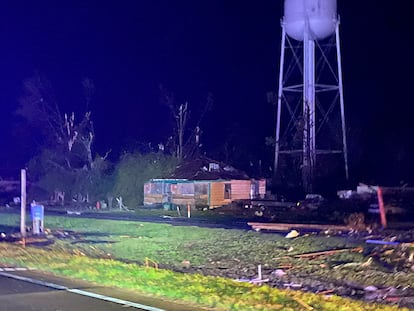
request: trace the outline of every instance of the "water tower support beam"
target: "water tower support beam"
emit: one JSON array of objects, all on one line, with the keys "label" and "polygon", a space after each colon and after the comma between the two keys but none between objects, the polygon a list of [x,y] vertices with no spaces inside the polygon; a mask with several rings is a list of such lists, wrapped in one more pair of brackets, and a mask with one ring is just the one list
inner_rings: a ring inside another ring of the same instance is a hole
[{"label": "water tower support beam", "polygon": [[309,21],[305,19],[303,50],[304,60],[303,64],[304,68],[303,83],[303,117],[304,121],[303,136],[303,165],[302,172],[304,189],[309,193],[313,191],[314,176],[316,164],[316,159],[315,114],[315,46],[309,26]]},{"label": "water tower support beam", "polygon": [[341,117],[342,129],[343,151],[345,170],[346,181],[349,179],[348,162],[347,144],[346,133],[346,128],[345,115],[344,106],[343,87],[342,74],[341,55],[340,48],[339,23],[339,18],[335,28],[336,42],[337,55],[338,73],[339,92],[340,102]]},{"label": "water tower support beam", "polygon": [[284,26],[282,21],[282,37],[280,59],[279,83],[278,88],[277,114],[276,119],[276,125],[275,148],[274,171],[274,176],[276,176],[278,172],[278,167],[280,147],[280,132],[281,110],[282,101],[283,87],[283,82],[284,64],[285,52],[286,34]]}]

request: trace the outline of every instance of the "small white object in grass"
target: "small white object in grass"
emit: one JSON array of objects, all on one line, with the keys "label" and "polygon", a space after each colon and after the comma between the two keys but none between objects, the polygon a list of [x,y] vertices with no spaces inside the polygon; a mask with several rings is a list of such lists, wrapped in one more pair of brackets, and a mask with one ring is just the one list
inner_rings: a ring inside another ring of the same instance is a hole
[{"label": "small white object in grass", "polygon": [[290,288],[291,288],[295,289],[303,287],[302,286],[302,284],[296,283],[286,283],[282,285],[285,287]]},{"label": "small white object in grass", "polygon": [[272,276],[273,275],[277,277],[281,277],[285,275],[286,275],[286,271],[285,273],[282,269],[276,269],[276,270],[272,272]]},{"label": "small white object in grass", "polygon": [[190,261],[188,260],[183,260],[182,263],[182,267],[187,268],[191,267],[190,266]]},{"label": "small white object in grass", "polygon": [[299,232],[295,230],[291,230],[285,237],[286,238],[294,238],[298,236],[299,236]]}]

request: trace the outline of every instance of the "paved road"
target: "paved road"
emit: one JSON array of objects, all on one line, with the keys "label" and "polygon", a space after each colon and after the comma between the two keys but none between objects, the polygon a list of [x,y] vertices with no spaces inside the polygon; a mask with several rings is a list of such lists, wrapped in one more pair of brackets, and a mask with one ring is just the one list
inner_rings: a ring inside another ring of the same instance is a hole
[{"label": "paved road", "polygon": [[[59,311],[91,311],[95,310],[106,311],[125,311],[126,307],[121,304],[106,301],[81,295],[64,290],[60,290],[2,276],[0,276],[0,307],[2,311]],[[144,310],[137,308],[131,308],[129,309]]]},{"label": "paved road", "polygon": [[23,268],[12,268],[0,267],[0,311],[92,311],[96,310],[103,311],[123,311],[127,310],[136,311],[205,311],[206,309],[197,307],[184,303],[168,301],[159,298],[142,295],[134,291],[123,289],[103,286],[80,280],[60,277],[50,274],[35,270],[30,270]]}]

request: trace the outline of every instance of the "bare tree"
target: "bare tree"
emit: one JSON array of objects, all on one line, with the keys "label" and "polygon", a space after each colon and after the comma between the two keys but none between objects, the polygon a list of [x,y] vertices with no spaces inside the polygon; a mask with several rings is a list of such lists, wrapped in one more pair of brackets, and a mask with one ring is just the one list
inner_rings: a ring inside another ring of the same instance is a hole
[{"label": "bare tree", "polygon": [[[66,139],[68,151],[70,153],[76,153],[74,150],[74,146],[80,145],[80,149],[78,152],[81,158],[84,158],[84,162],[86,163],[88,169],[92,168],[93,163],[92,150],[92,146],[95,136],[92,122],[90,118],[91,112],[86,112],[84,115],[82,120],[77,125],[75,122],[75,116],[73,112],[69,118],[65,113],[65,120],[64,125],[66,132]],[[68,164],[69,168],[71,166],[69,162]]]},{"label": "bare tree", "polygon": [[208,93],[205,103],[202,103],[202,110],[199,118],[195,124],[196,124],[190,135],[186,135],[187,127],[190,114],[188,105],[188,101],[183,104],[177,104],[174,94],[163,87],[163,85],[160,85],[160,89],[161,95],[160,99],[161,103],[168,107],[170,111],[173,120],[175,120],[174,136],[170,137],[168,145],[172,145],[176,157],[181,160],[181,159],[191,157],[195,155],[201,146],[200,137],[202,133],[201,127],[201,123],[207,112],[211,110],[214,102],[214,98],[211,92]]},{"label": "bare tree", "polygon": [[37,74],[23,82],[23,94],[19,100],[19,106],[15,113],[21,116],[26,123],[26,129],[30,132],[32,137],[41,136],[38,153],[29,161],[30,172],[40,188],[52,193],[57,192],[66,193],[66,197],[72,199],[76,198],[77,202],[87,202],[93,198],[105,196],[110,187],[111,181],[110,174],[107,174],[111,168],[110,164],[106,159],[110,151],[102,157],[98,155],[94,157],[92,152],[95,135],[93,123],[91,117],[90,105],[94,91],[94,85],[91,79],[83,79],[82,84],[84,91],[86,112],[77,119],[75,112],[62,114],[49,81],[43,76]]},{"label": "bare tree", "polygon": [[175,116],[177,125],[178,137],[178,143],[177,156],[180,161],[183,157],[183,142],[184,132],[186,127],[188,115],[188,104],[187,102],[184,104],[179,105],[178,110]]},{"label": "bare tree", "polygon": [[[90,169],[93,163],[92,152],[92,146],[95,136],[90,111],[86,112],[80,121],[76,123],[74,111],[70,115],[61,113],[53,92],[50,82],[43,76],[39,74],[35,74],[32,78],[26,79],[23,83],[24,94],[19,98],[19,106],[16,113],[25,119],[30,126],[39,130],[48,146],[61,153],[65,161],[67,168],[72,168],[81,165]],[[90,89],[93,84],[90,80],[85,87]],[[87,105],[89,105],[90,97],[87,97]],[[93,94],[89,91],[90,96]]]},{"label": "bare tree", "polygon": [[34,76],[23,81],[23,87],[24,95],[19,98],[19,106],[15,113],[25,119],[29,125],[35,128],[40,129],[47,143],[62,143],[64,139],[65,133],[63,126],[64,122],[60,111],[56,101],[49,81],[39,74],[35,74]]}]

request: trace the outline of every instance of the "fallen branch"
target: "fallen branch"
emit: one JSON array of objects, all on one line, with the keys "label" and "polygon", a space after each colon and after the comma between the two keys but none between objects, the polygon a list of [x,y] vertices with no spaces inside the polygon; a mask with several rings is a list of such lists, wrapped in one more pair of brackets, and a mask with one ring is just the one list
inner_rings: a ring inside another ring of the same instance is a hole
[{"label": "fallen branch", "polygon": [[332,289],[328,289],[323,291],[318,292],[319,295],[326,295],[334,293],[334,290]]},{"label": "fallen branch", "polygon": [[350,267],[366,267],[370,266],[373,261],[372,257],[369,257],[367,261],[361,263],[353,262],[347,263],[340,265],[334,266],[333,269],[345,268]]},{"label": "fallen branch", "polygon": [[346,252],[362,252],[364,248],[360,247],[355,247],[357,248],[349,248],[332,250],[322,251],[294,255],[293,257],[298,258],[303,258],[316,257],[326,255],[326,256],[331,255],[333,255],[337,253]]},{"label": "fallen branch", "polygon": [[258,230],[268,230],[287,231],[293,229],[304,229],[325,230],[349,231],[352,229],[350,227],[342,225],[333,225],[311,224],[298,224],[276,223],[262,223],[248,222],[248,225],[252,227],[253,229]]}]

